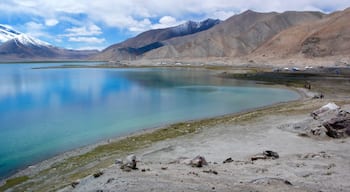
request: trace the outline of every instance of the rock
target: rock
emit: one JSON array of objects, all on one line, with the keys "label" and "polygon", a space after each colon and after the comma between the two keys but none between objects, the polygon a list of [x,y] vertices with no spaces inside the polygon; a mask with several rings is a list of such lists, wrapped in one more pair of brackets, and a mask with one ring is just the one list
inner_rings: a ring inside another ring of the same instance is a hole
[{"label": "rock", "polygon": [[97,178],[103,175],[104,174],[103,171],[101,171],[101,170],[93,174],[94,178]]},{"label": "rock", "polygon": [[299,158],[303,159],[307,159],[320,158],[330,158],[331,156],[326,153],[327,152],[322,151],[318,153],[308,153],[304,155],[299,155],[298,154]]},{"label": "rock", "polygon": [[195,157],[195,158],[191,160],[190,165],[193,167],[203,167],[204,165],[208,165],[208,164],[204,157],[202,156],[199,156]]},{"label": "rock", "polygon": [[269,158],[275,159],[279,158],[279,157],[278,153],[273,151],[267,150],[263,152],[263,156],[264,155]]},{"label": "rock", "polygon": [[336,138],[344,138],[350,136],[350,117],[337,117],[323,123],[323,126],[327,129],[326,133],[329,137]]},{"label": "rock", "polygon": [[203,170],[204,173],[211,173],[217,175],[218,175],[218,172],[214,170],[210,169],[211,170]]},{"label": "rock", "polygon": [[255,155],[251,157],[251,161],[254,161],[260,159],[267,159],[267,157],[266,156],[261,154],[256,154],[258,155]]},{"label": "rock", "polygon": [[109,178],[106,183],[107,184],[112,182],[116,179],[112,178]]},{"label": "rock", "polygon": [[266,178],[261,178],[250,181],[250,183],[255,184],[266,184],[264,185],[276,184],[280,183],[288,185],[292,185],[293,184],[289,181],[284,179],[278,178],[264,177]]},{"label": "rock", "polygon": [[223,161],[224,165],[225,163],[229,163],[233,162],[233,159],[230,157]]},{"label": "rock", "polygon": [[115,162],[115,164],[123,164],[123,161],[120,159],[116,159]]},{"label": "rock", "polygon": [[268,150],[264,151],[262,154],[258,154],[251,157],[251,161],[254,161],[260,159],[275,159],[279,158],[279,157],[278,153],[270,150]]},{"label": "rock", "polygon": [[78,185],[80,184],[80,180],[77,180],[73,182],[72,181],[71,186],[74,188]]},{"label": "rock", "polygon": [[125,171],[129,171],[138,169],[137,168],[137,164],[136,157],[133,153],[132,155],[127,156],[126,161],[126,163],[121,165],[121,167],[119,167]]},{"label": "rock", "polygon": [[314,119],[316,119],[323,114],[329,111],[336,110],[340,108],[339,106],[334,103],[327,103],[329,104],[325,105],[318,109],[312,112],[311,115]]}]

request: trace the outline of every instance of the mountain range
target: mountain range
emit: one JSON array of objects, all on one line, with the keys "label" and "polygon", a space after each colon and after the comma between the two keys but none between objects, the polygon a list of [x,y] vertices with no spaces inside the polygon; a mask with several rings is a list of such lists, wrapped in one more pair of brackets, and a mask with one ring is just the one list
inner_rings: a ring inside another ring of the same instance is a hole
[{"label": "mountain range", "polygon": [[[304,12],[289,11],[282,13],[271,12],[269,13],[260,13],[249,10],[231,17],[224,21],[217,21],[205,30],[180,35],[168,36],[158,35],[163,33],[170,34],[175,28],[147,31],[135,37],[109,47],[92,58],[102,60],[145,59],[178,59],[211,58],[238,58],[261,59],[284,59],[293,57],[302,58],[322,58],[330,56],[350,56],[350,22],[347,21],[350,17],[350,8],[329,14],[318,12],[302,11]],[[143,50],[135,54],[134,50]]]},{"label": "mountain range", "polygon": [[66,49],[53,46],[46,42],[39,40],[28,35],[17,31],[13,29],[9,26],[4,25],[0,25],[0,57],[1,61],[23,61],[46,60],[81,60],[86,59],[99,52],[95,50],[82,50],[84,51]]},{"label": "mountain range", "polygon": [[220,20],[211,19],[207,19],[207,20],[200,22],[189,21],[181,25],[173,27],[162,29],[157,29],[144,32],[136,36],[125,41],[111,46],[107,48],[102,52],[94,58],[98,60],[100,59],[105,60],[113,60],[136,59],[141,57],[146,53],[151,51],[162,47],[167,45],[165,41],[177,37],[184,37],[191,34],[195,34],[209,29],[213,27],[221,22]]},{"label": "mountain range", "polygon": [[294,58],[310,59],[332,57],[345,57],[350,59],[350,8],[328,14],[319,12],[305,11],[299,12],[295,11],[260,13],[249,10],[231,17],[224,21],[209,19],[199,22],[189,21],[181,25],[169,28],[149,30],[124,41],[110,46],[98,53],[94,51],[77,51],[58,48],[20,33],[10,28],[0,25],[0,48],[0,59],[6,58],[39,59],[48,58],[83,59],[87,57],[91,60],[108,61],[135,60],[176,59],[207,59],[212,58],[216,59],[225,58],[229,59],[243,58],[249,60],[274,60]]}]

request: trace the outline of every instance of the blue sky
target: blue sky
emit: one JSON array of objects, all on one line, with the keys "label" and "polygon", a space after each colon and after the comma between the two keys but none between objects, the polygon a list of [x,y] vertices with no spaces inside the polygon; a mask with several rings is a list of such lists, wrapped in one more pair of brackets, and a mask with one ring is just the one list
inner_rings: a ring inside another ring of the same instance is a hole
[{"label": "blue sky", "polygon": [[332,12],[338,10],[342,10],[350,6],[350,0],[295,0],[291,1],[279,0],[1,0],[0,5],[0,23],[9,25],[18,31],[23,32],[56,46],[67,48],[80,49],[102,49],[112,44],[119,42],[136,35],[143,31],[158,28],[163,28],[177,25],[189,20],[199,21],[208,18],[218,18],[223,20],[233,15],[249,9],[261,12],[295,10],[301,11],[306,10],[327,12]]}]

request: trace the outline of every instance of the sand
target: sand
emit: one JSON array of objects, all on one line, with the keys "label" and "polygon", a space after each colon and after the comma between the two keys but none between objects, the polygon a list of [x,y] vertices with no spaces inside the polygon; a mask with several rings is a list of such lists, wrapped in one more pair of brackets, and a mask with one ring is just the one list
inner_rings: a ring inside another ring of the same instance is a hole
[{"label": "sand", "polygon": [[[331,192],[338,191],[350,191],[350,184],[348,180],[350,176],[350,154],[349,139],[333,139],[325,137],[313,138],[299,136],[295,128],[319,124],[310,115],[310,111],[330,101],[331,100],[312,100],[308,99],[298,103],[293,103],[278,111],[270,111],[246,121],[239,121],[233,120],[210,127],[203,128],[200,132],[156,143],[148,148],[133,152],[139,159],[138,169],[127,172],[121,170],[119,165],[113,165],[103,171],[103,175],[97,178],[91,176],[81,179],[76,187],[69,186],[60,191],[197,191],[327,191]],[[281,158],[253,161],[249,158],[265,150],[272,150],[277,152]],[[186,164],[185,158],[193,158],[198,155],[204,156],[209,165],[201,168],[192,167]],[[222,163],[226,158],[232,158],[233,162],[229,163]]]}]

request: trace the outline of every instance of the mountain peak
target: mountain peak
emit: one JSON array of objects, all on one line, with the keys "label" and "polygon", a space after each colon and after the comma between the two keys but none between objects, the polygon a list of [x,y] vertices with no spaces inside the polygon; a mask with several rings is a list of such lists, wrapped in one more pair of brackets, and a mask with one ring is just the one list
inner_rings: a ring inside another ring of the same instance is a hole
[{"label": "mountain peak", "polygon": [[5,25],[0,24],[0,44],[15,38],[17,35],[21,34],[21,33],[13,29],[12,28],[12,27]]},{"label": "mountain peak", "polygon": [[190,20],[186,22],[185,23],[178,26],[173,27],[173,30],[179,33],[187,33],[189,34],[201,31],[206,30],[221,22],[219,19],[210,19],[210,18],[203,21],[197,22]]},{"label": "mountain peak", "polygon": [[16,44],[18,43],[29,46],[52,46],[49,43],[39,40],[25,34],[20,34],[18,35],[14,38],[13,39],[16,43]]},{"label": "mountain peak", "polygon": [[17,45],[19,44],[35,46],[50,46],[50,44],[46,42],[39,40],[23,33],[17,31],[12,28],[11,26],[0,24],[0,44],[13,40]]}]

